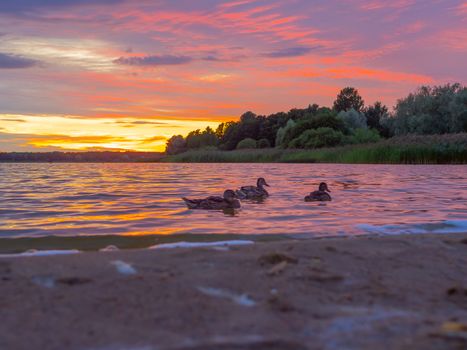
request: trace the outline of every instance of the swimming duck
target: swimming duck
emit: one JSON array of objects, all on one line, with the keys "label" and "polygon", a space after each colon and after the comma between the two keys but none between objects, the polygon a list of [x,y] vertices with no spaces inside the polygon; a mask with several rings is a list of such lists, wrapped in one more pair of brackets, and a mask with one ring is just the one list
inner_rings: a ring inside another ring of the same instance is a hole
[{"label": "swimming duck", "polygon": [[233,190],[226,190],[223,195],[223,197],[215,196],[211,196],[207,198],[203,199],[188,199],[184,197],[182,198],[189,209],[197,209],[214,210],[233,209],[237,209],[241,207],[240,201],[237,198],[237,196]]},{"label": "swimming duck", "polygon": [[316,191],[312,192],[307,196],[304,198],[305,202],[320,201],[332,201],[331,196],[326,192],[331,192],[328,188],[326,183],[322,182],[321,184],[320,182],[319,189]]},{"label": "swimming duck", "polygon": [[269,186],[264,178],[258,178],[257,181],[257,185],[255,186],[244,186],[240,188],[240,189],[236,191],[238,198],[243,199],[261,199],[269,196],[269,194],[264,187],[265,186]]}]

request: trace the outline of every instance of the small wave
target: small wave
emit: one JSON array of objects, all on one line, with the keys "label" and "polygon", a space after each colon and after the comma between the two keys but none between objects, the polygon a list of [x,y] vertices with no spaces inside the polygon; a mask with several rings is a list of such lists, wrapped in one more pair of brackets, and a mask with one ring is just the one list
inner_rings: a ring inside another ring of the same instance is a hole
[{"label": "small wave", "polygon": [[383,225],[379,226],[377,225],[363,224],[357,225],[357,229],[363,230],[370,233],[387,235],[410,234],[421,234],[434,233],[438,234],[449,233],[463,233],[467,232],[467,220],[452,220],[435,223],[405,224],[401,225]]},{"label": "small wave", "polygon": [[101,193],[97,193],[95,194],[81,194],[66,196],[61,196],[54,198],[57,200],[71,201],[78,200],[95,200],[112,199],[116,199],[126,197],[126,195],[120,195]]},{"label": "small wave", "polygon": [[247,245],[254,244],[254,241],[244,240],[234,240],[230,241],[226,241],[206,242],[181,242],[162,244],[152,246],[147,249],[163,249],[184,248],[192,248],[213,247],[226,246],[243,245]]}]

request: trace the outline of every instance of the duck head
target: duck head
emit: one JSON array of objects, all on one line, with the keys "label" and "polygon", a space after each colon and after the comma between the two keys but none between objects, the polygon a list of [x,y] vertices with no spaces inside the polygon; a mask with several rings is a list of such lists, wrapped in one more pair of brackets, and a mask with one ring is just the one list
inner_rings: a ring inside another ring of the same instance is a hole
[{"label": "duck head", "polygon": [[223,197],[227,202],[231,202],[237,199],[238,198],[236,194],[233,190],[226,190],[223,195]]},{"label": "duck head", "polygon": [[321,182],[323,183],[320,183],[319,187],[319,191],[324,192],[331,192],[328,188],[327,184],[325,182]]},{"label": "duck head", "polygon": [[264,186],[270,187],[267,183],[265,179],[261,177],[262,178],[258,178],[257,181],[257,187],[262,188]]}]

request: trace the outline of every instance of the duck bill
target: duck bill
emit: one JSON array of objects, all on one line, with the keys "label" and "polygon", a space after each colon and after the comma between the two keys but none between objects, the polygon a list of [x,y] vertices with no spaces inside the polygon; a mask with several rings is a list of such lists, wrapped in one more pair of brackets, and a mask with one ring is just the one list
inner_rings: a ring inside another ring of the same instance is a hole
[{"label": "duck bill", "polygon": [[270,185],[266,183],[264,183],[265,186],[270,187]]}]

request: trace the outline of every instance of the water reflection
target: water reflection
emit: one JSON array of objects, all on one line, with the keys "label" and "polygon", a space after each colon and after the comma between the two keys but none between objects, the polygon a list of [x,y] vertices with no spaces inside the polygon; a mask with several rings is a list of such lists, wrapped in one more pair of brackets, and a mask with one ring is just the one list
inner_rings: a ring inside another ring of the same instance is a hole
[{"label": "water reflection", "polygon": [[[0,237],[100,235],[140,235],[186,233],[262,234],[266,233],[327,235],[364,233],[369,227],[382,227],[386,225],[414,225],[438,223],[448,220],[459,222],[467,220],[467,166],[417,166],[294,164],[0,164]],[[211,195],[221,195],[226,188],[238,188],[246,183],[253,183],[262,175],[268,180],[270,197],[261,201],[243,200],[241,210],[211,211],[188,210],[180,197],[202,198]],[[304,203],[304,196],[315,190],[320,181],[326,181],[332,191],[333,201],[328,203]]]}]

